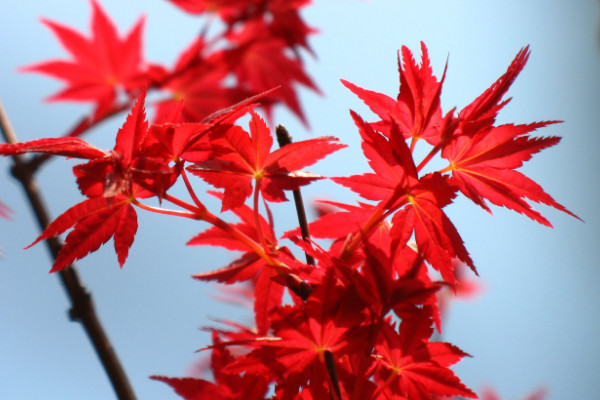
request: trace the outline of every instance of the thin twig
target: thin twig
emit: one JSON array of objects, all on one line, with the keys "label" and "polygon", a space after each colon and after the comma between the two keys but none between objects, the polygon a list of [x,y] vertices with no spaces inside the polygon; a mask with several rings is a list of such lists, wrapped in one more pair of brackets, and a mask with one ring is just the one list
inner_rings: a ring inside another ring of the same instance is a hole
[{"label": "thin twig", "polygon": [[324,357],[327,370],[332,382],[333,387],[337,396],[337,399],[341,399],[342,397],[336,370],[333,355],[328,349],[324,353]]},{"label": "thin twig", "polygon": [[[301,195],[300,188],[292,191],[298,217],[299,225],[303,239],[306,240],[310,238],[307,219],[302,197]],[[292,143],[293,142],[287,130],[283,125],[278,125],[276,128],[276,135],[280,148]],[[315,260],[310,254],[305,253],[307,264],[311,265],[315,265]]]},{"label": "thin twig", "polygon": [[[57,273],[72,305],[69,315],[71,320],[81,322],[93,345],[119,399],[132,400],[136,398],[123,368],[96,314],[91,296],[82,284],[75,266],[71,265]],[[14,164],[11,171],[15,178],[21,183],[30,203],[39,225],[42,230],[48,226],[50,219],[43,197],[33,177],[33,172],[22,157],[18,155],[13,155]],[[0,101],[0,127],[6,143],[14,143],[18,141],[7,114]],[[55,260],[62,246],[55,236],[45,240],[52,256]]]}]

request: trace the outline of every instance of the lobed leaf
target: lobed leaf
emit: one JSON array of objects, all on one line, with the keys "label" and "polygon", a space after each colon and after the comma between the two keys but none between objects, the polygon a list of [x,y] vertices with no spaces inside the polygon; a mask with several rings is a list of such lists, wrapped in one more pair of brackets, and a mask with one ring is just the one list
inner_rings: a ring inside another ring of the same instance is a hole
[{"label": "lobed leaf", "polygon": [[78,138],[72,137],[65,137],[61,138],[49,138],[39,139],[21,143],[6,143],[0,144],[0,155],[15,155],[29,153],[41,153],[66,156],[75,158],[92,159],[100,158],[109,156],[109,154]]},{"label": "lobed leaf", "polygon": [[121,267],[125,261],[137,229],[137,216],[128,199],[121,196],[116,196],[111,198],[97,197],[86,200],[72,207],[62,214],[45,229],[42,233],[29,247],[44,239],[61,234],[70,228],[75,227],[67,236],[65,243],[58,255],[50,272],[56,272],[71,264],[75,260],[79,259],[96,250],[114,236],[115,240],[115,248]]},{"label": "lobed leaf", "polygon": [[60,24],[47,20],[41,20],[56,36],[65,49],[71,54],[72,61],[53,60],[20,68],[20,72],[35,72],[51,76],[66,82],[66,88],[52,96],[47,100],[56,101],[90,101],[96,103],[96,116],[105,114],[115,104],[119,87],[128,90],[138,90],[145,86],[143,76],[144,68],[142,54],[142,38],[145,18],[140,19],[124,38],[120,38],[114,24],[96,0],[92,0],[91,36],[89,39],[72,29]]}]

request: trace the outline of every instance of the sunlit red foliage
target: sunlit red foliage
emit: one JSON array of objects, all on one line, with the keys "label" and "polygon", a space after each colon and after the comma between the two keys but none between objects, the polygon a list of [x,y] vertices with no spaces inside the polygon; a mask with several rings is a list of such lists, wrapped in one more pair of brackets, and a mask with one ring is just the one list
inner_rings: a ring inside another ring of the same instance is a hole
[{"label": "sunlit red foliage", "polygon": [[[465,291],[465,265],[475,272],[475,263],[445,210],[460,193],[489,212],[488,202],[517,211],[548,227],[550,223],[528,203],[540,202],[576,217],[517,169],[538,152],[559,142],[558,137],[534,137],[533,132],[557,121],[495,125],[496,115],[508,101],[503,98],[528,59],[529,48],[522,49],[502,76],[462,111],[442,112],[440,98],[446,68],[439,79],[434,75],[425,44],[421,45],[420,64],[406,46],[399,51],[400,90],[395,99],[342,80],[379,118],[371,124],[352,110],[351,116],[362,140],[362,150],[372,172],[331,179],[361,196],[366,201],[353,204],[323,202],[336,208],[307,226],[314,238],[331,240],[327,246],[295,231],[277,237],[269,203],[287,201],[286,191],[295,191],[321,177],[302,170],[343,147],[335,137],[316,137],[273,149],[274,132],[255,110],[260,103],[269,111],[279,102],[305,120],[297,99],[297,84],[318,90],[304,70],[298,51],[310,49],[305,38],[312,31],[297,14],[309,1],[211,1],[175,0],[171,2],[190,13],[214,12],[225,21],[226,29],[216,40],[226,43],[217,48],[201,34],[180,56],[172,69],[142,62],[142,19],[123,40],[97,2],[93,1],[91,40],[64,26],[45,21],[73,57],[73,61],[50,61],[25,68],[67,81],[68,88],[51,99],[92,101],[100,111],[116,106],[117,89],[123,89],[129,102],[137,98],[116,137],[114,149],[103,152],[82,139],[70,137],[40,139],[24,143],[0,145],[0,155],[44,153],[88,160],[74,167],[77,184],[85,199],[56,218],[34,243],[70,231],[51,271],[59,271],[113,239],[119,264],[123,267],[137,231],[137,209],[206,222],[211,226],[190,239],[187,245],[211,245],[242,253],[236,260],[216,271],[196,273],[195,279],[229,284],[247,282],[253,289],[255,329],[231,323],[225,328],[213,328],[211,365],[215,379],[152,377],[169,385],[185,399],[366,399],[399,399],[422,400],[448,396],[477,397],[449,368],[469,355],[454,345],[433,339],[434,328],[441,330],[443,315],[438,295]],[[208,210],[193,175],[223,192],[209,192],[221,201],[221,211],[231,211],[240,221],[230,223]],[[147,120],[145,110],[146,92],[168,93],[157,105],[153,123]],[[447,167],[424,173],[425,168],[436,155],[447,161]],[[187,190],[188,200],[173,196],[169,189],[180,180]],[[431,149],[423,159],[414,159],[415,144],[421,140]],[[249,130],[235,123],[243,115],[249,115]],[[306,263],[293,254],[299,250],[308,254]],[[159,200],[160,207],[147,205],[151,197]],[[491,391],[484,398],[497,398]]]}]

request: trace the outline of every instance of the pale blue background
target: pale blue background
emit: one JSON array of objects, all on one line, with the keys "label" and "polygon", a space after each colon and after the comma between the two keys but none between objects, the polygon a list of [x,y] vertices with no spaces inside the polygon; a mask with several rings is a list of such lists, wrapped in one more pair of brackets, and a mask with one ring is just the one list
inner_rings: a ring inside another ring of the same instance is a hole
[{"label": "pale blue background", "polygon": [[[526,123],[537,120],[560,119],[567,122],[544,129],[541,134],[563,136],[563,143],[536,156],[523,170],[558,200],[585,220],[585,224],[546,207],[538,207],[556,227],[547,229],[517,214],[494,207],[495,218],[463,200],[448,209],[478,267],[487,292],[475,303],[456,303],[445,325],[444,337],[475,356],[460,363],[455,372],[475,391],[492,384],[504,399],[516,399],[542,385],[548,385],[551,399],[598,399],[600,341],[599,238],[600,54],[597,33],[598,4],[592,0],[498,1],[321,0],[304,12],[307,22],[323,31],[310,40],[319,60],[308,59],[308,69],[325,94],[324,98],[302,91],[302,100],[314,135],[336,135],[352,147],[311,170],[325,174],[344,175],[367,170],[359,155],[358,139],[347,110],[352,107],[371,120],[371,113],[337,80],[342,77],[358,85],[395,96],[397,92],[396,49],[405,44],[418,53],[420,39],[428,44],[435,72],[440,76],[449,53],[448,73],[443,93],[443,110],[466,105],[501,75],[522,45],[531,44],[532,58],[510,92],[514,99],[501,114],[500,122]],[[84,282],[91,289],[101,317],[140,399],[177,399],[167,385],[147,379],[152,374],[187,376],[198,357],[192,352],[208,343],[208,335],[197,328],[211,323],[207,316],[225,316],[245,322],[248,314],[240,308],[222,306],[210,297],[217,292],[213,287],[190,279],[189,275],[224,265],[231,255],[206,248],[185,248],[184,243],[206,225],[140,213],[140,230],[124,269],[119,270],[111,244],[78,264]],[[67,300],[55,276],[48,275],[49,258],[43,245],[22,251],[39,233],[19,188],[7,174],[2,174],[0,196],[16,212],[12,221],[0,221],[0,242],[5,257],[0,262],[0,399],[111,399],[114,394],[80,325],[67,322]],[[42,16],[88,31],[89,5],[88,1],[58,0],[47,2],[20,0],[0,3],[0,95],[21,140],[61,135],[88,107],[66,104],[44,105],[41,100],[61,87],[58,82],[34,74],[16,74],[15,67],[65,55],[62,49],[37,19]],[[180,12],[165,1],[101,1],[123,31],[129,28],[143,11],[147,16],[146,57],[169,64],[200,29],[201,21]],[[81,198],[70,176],[71,163],[56,159],[38,176],[54,217]],[[87,139],[101,148],[111,148],[123,115],[95,129]],[[349,193],[325,181],[305,192],[308,199],[325,197],[351,202]],[[294,214],[290,204],[275,207],[280,231],[292,227]],[[297,139],[306,135],[296,118],[279,111],[275,122],[284,123]],[[7,170],[9,160],[0,160],[0,170]]]}]

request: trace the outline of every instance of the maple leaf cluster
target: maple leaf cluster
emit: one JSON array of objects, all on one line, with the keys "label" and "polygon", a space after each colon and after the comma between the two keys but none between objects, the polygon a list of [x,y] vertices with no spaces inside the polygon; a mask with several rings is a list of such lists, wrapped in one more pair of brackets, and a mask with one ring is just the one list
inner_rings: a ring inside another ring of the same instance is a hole
[{"label": "maple leaf cluster", "polygon": [[189,13],[197,13],[208,9],[216,11],[225,23],[225,28],[207,38],[206,28],[184,49],[172,68],[145,60],[142,47],[145,21],[143,17],[122,37],[117,28],[96,0],[92,0],[91,38],[59,23],[42,18],[42,23],[47,26],[71,56],[71,60],[52,60],[23,67],[20,71],[39,73],[64,81],[66,87],[46,100],[51,101],[92,102],[96,109],[89,123],[97,121],[129,107],[143,89],[160,91],[164,98],[158,102],[155,119],[160,122],[179,101],[185,100],[181,116],[184,121],[195,122],[213,112],[252,96],[280,86],[281,90],[271,93],[262,103],[268,115],[274,104],[283,103],[302,120],[306,121],[296,94],[296,86],[301,85],[315,91],[319,90],[304,70],[300,49],[312,52],[306,38],[316,31],[306,25],[298,12],[311,1],[264,0],[258,1],[171,1]]},{"label": "maple leaf cluster", "polygon": [[[316,89],[289,50],[309,49],[305,37],[313,31],[302,22],[297,11],[309,1],[224,1],[172,0],[174,4],[191,13],[213,12],[223,19],[226,29],[221,38],[230,44],[217,50],[202,35],[183,53],[173,69],[143,64],[140,50],[142,21],[123,40],[97,3],[93,0],[93,39],[88,39],[61,25],[44,21],[73,55],[74,61],[42,63],[25,69],[65,79],[69,87],[53,99],[94,101],[97,118],[116,106],[118,89],[137,98],[111,150],[104,151],[77,137],[49,138],[0,146],[0,155],[43,153],[87,160],[72,169],[84,200],[68,209],[47,227],[34,243],[70,231],[51,271],[59,271],[113,239],[119,265],[124,265],[138,228],[136,209],[206,222],[211,226],[190,239],[188,245],[219,246],[242,255],[219,270],[195,274],[196,280],[248,284],[252,289],[254,328],[224,320],[225,327],[212,328],[211,367],[215,381],[192,377],[182,378],[152,377],[168,384],[185,399],[397,399],[426,400],[454,396],[477,398],[449,368],[468,355],[453,344],[433,340],[434,330],[442,331],[442,293],[465,291],[464,267],[477,271],[456,227],[443,210],[461,193],[488,212],[490,203],[517,211],[542,224],[551,225],[529,202],[543,203],[576,217],[517,169],[538,152],[559,142],[559,137],[533,137],[534,131],[558,121],[496,125],[497,113],[509,102],[503,98],[528,59],[528,47],[521,50],[503,75],[463,110],[442,113],[440,100],[446,69],[440,78],[434,76],[426,46],[422,43],[420,64],[405,46],[398,55],[400,93],[394,98],[341,81],[378,116],[370,123],[351,110],[351,116],[362,140],[362,150],[372,171],[359,175],[330,178],[365,199],[355,204],[322,201],[323,215],[304,228],[276,235],[270,203],[287,201],[286,191],[295,191],[322,177],[303,170],[345,146],[333,137],[318,137],[273,148],[275,135],[256,110],[257,105],[281,101],[302,117],[295,95],[296,83]],[[173,93],[173,97],[158,103],[153,123],[145,115],[146,91],[158,88]],[[222,212],[231,211],[240,222],[227,222],[204,205],[205,194],[219,198]],[[190,199],[184,200],[169,193],[176,181],[184,184]],[[414,160],[415,147],[420,140],[431,149],[422,160]],[[195,189],[194,176],[218,190],[199,194]],[[438,155],[448,165],[430,172],[430,161]],[[236,76],[234,87],[223,86],[227,76]],[[236,122],[243,116],[249,117],[248,129]],[[295,256],[298,251],[306,253],[306,262]],[[149,205],[150,199],[158,199],[159,207]]]}]

